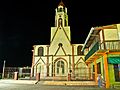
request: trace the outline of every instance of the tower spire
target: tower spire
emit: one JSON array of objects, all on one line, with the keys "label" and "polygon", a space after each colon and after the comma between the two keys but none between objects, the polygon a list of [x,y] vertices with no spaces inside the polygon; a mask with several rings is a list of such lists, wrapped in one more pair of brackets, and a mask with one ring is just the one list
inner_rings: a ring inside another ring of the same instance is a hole
[{"label": "tower spire", "polygon": [[61,0],[59,4],[57,5],[59,6],[63,6],[64,7],[65,6],[62,0]]}]

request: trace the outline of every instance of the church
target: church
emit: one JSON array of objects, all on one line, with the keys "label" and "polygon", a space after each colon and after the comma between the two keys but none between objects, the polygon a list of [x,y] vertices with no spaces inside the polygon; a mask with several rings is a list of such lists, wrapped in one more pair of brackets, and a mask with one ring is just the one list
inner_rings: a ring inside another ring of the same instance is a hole
[{"label": "church", "polygon": [[[71,34],[70,27],[68,24],[68,20],[67,9],[62,1],[58,4],[58,6],[55,10],[55,23],[54,27],[51,27],[50,44],[46,45],[34,45],[33,48],[33,55],[32,64],[31,73],[32,77],[40,77],[40,79],[48,78],[55,79],[62,79],[67,80],[69,75],[74,79],[83,79],[83,76],[87,77],[87,79],[89,75],[87,73],[88,69],[89,70],[87,65],[85,64],[84,60],[84,56],[81,50],[83,46],[83,44],[72,44],[71,41]],[[83,68],[82,70],[79,68]],[[83,75],[84,73],[86,75]]]},{"label": "church", "polygon": [[115,24],[103,26],[96,27],[92,27],[86,39],[84,44],[72,44],[71,41],[71,34],[70,27],[68,24],[68,20],[67,9],[62,1],[58,4],[58,6],[55,10],[55,23],[54,27],[51,27],[50,43],[47,45],[34,45],[33,47],[33,51],[31,73],[31,77],[35,77],[37,81],[38,80],[47,80],[45,79],[54,80],[64,80],[71,81],[76,80],[74,81],[80,80],[84,81],[91,80],[96,82],[94,83],[98,83],[97,79],[98,75],[101,75],[102,79],[105,83],[105,87],[107,88],[120,85],[120,24]]}]

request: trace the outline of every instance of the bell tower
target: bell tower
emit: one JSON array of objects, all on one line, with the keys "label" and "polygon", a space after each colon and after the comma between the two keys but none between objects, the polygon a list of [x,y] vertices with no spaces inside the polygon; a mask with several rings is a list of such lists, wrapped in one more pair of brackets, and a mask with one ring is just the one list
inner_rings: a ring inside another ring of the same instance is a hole
[{"label": "bell tower", "polygon": [[58,4],[58,6],[55,11],[56,11],[55,16],[55,27],[63,27],[68,26],[68,20],[67,9],[62,1]]},{"label": "bell tower", "polygon": [[[51,53],[49,54],[54,55],[64,55],[72,53],[70,52],[71,50],[70,51],[71,47],[71,39],[70,26],[68,26],[68,20],[67,9],[62,1],[62,0],[61,1],[58,5],[58,6],[55,10],[55,26],[53,27],[51,27],[51,34],[50,45],[50,49]],[[61,52],[60,50],[61,48]]]}]

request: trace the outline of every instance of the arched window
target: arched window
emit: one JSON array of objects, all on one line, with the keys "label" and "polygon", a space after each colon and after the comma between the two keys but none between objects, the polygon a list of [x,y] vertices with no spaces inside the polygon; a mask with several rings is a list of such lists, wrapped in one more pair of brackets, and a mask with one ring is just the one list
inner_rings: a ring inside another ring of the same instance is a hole
[{"label": "arched window", "polygon": [[57,26],[57,20],[55,20],[55,26]]},{"label": "arched window", "polygon": [[62,18],[59,18],[58,22],[58,26],[62,26]]},{"label": "arched window", "polygon": [[67,26],[67,22],[65,18],[65,26]]},{"label": "arched window", "polygon": [[82,48],[82,46],[80,44],[77,48],[77,55],[82,55],[84,53],[81,52]]},{"label": "arched window", "polygon": [[61,61],[58,61],[57,66],[57,74],[59,74],[60,62]]},{"label": "arched window", "polygon": [[43,47],[39,47],[38,50],[38,56],[43,56],[43,51],[44,51]]},{"label": "arched window", "polygon": [[62,74],[64,74],[64,62],[62,60],[61,62]]},{"label": "arched window", "polygon": [[60,12],[62,12],[62,8],[60,8]]},{"label": "arched window", "polygon": [[57,74],[61,74],[60,73],[64,74],[65,71],[63,70],[65,69],[64,62],[62,61],[58,61],[57,64]]}]

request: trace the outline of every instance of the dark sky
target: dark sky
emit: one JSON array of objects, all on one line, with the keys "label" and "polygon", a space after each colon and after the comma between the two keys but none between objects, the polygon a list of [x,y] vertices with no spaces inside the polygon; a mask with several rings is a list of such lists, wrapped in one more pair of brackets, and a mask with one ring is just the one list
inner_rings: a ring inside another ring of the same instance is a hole
[{"label": "dark sky", "polygon": [[[51,26],[54,26],[54,23],[55,9],[60,1],[61,0],[31,0],[2,0],[0,2],[0,66],[4,65],[3,64],[3,60],[6,60],[6,66],[31,66],[32,56],[32,46],[38,44],[45,44],[43,45],[49,44],[50,38],[50,30]],[[89,31],[92,26],[99,26],[111,24],[120,23],[120,16],[119,11],[120,13],[119,3],[115,2],[106,1],[98,0],[93,1],[91,0],[86,1],[78,0],[63,0],[63,1],[65,5],[68,9],[68,13],[69,25],[71,28],[71,36],[72,40],[71,42],[75,44],[80,43],[84,43]]]}]

